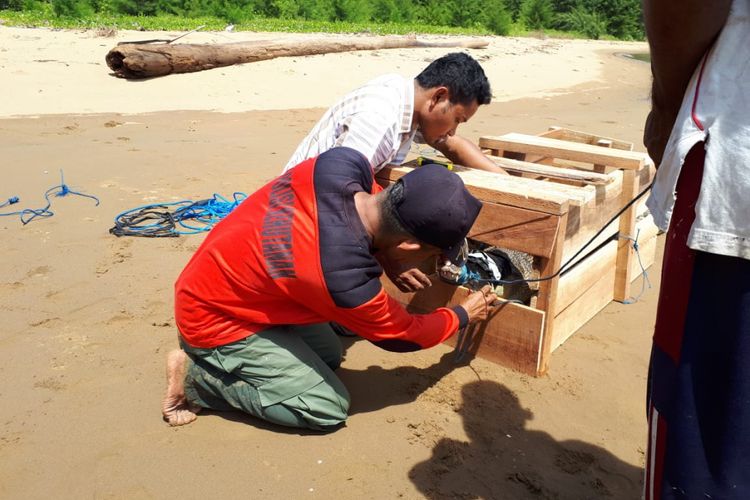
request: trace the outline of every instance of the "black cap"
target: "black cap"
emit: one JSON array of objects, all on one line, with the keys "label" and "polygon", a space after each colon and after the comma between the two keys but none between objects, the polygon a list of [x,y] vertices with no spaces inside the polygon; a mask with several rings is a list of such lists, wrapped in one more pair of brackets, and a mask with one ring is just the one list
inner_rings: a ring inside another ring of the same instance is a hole
[{"label": "black cap", "polygon": [[469,193],[460,177],[442,166],[434,164],[427,164],[410,172],[400,179],[404,188],[402,201],[395,207],[397,217],[406,231],[420,241],[442,249],[444,256],[459,265],[463,264],[459,258],[466,237],[482,207],[482,203]]}]

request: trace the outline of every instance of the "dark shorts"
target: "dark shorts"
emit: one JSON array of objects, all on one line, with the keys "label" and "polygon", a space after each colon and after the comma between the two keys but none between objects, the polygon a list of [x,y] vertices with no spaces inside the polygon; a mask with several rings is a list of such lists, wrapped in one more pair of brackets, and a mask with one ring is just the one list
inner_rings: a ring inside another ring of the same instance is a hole
[{"label": "dark shorts", "polygon": [[686,242],[695,216],[695,204],[699,194],[705,153],[701,142],[692,149],[684,164],[677,188],[677,200],[667,238],[648,383],[649,446],[646,466],[645,499],[750,499],[750,261],[690,250]]}]

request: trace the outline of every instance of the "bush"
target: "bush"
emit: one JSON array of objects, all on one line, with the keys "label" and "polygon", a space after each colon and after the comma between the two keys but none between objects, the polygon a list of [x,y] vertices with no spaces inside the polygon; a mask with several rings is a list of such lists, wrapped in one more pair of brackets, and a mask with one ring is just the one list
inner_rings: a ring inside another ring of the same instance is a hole
[{"label": "bush", "polygon": [[336,13],[336,9],[333,0],[300,0],[300,16],[306,19],[320,21],[330,21],[335,19]]},{"label": "bush", "polygon": [[432,0],[427,0],[419,10],[418,19],[423,22],[434,25],[443,26],[450,26],[453,16],[454,2],[450,1]]},{"label": "bush", "polygon": [[526,27],[533,30],[541,30],[550,27],[553,19],[553,11],[550,0],[524,0],[521,6],[521,19]]},{"label": "bush", "polygon": [[300,13],[300,6],[296,0],[272,0],[271,3],[272,12],[273,17],[283,19],[293,19],[298,17]]},{"label": "bush", "polygon": [[497,35],[507,35],[510,31],[511,26],[513,21],[511,13],[507,9],[505,3],[501,0],[487,0],[484,15],[484,25],[493,33]]},{"label": "bush", "polygon": [[374,0],[373,5],[373,20],[383,23],[392,22],[400,22],[400,11],[398,6],[396,0]]},{"label": "bush", "polygon": [[524,0],[504,0],[505,8],[510,14],[513,22],[517,21],[520,17],[521,11],[521,6]]},{"label": "bush", "polygon": [[589,11],[600,13],[606,21],[608,33],[618,38],[627,39],[643,39],[644,33],[642,14],[641,0],[585,0],[584,4]]},{"label": "bush", "polygon": [[13,10],[18,11],[25,10],[24,0],[0,0],[0,10]]},{"label": "bush", "polygon": [[589,12],[581,7],[576,7],[573,11],[559,15],[556,23],[558,28],[565,30],[578,32],[586,36],[587,38],[598,39],[607,32],[607,24],[601,16],[595,12]]},{"label": "bush", "polygon": [[368,0],[335,0],[334,4],[335,8],[335,20],[357,22],[367,21],[371,19],[373,13],[372,6]]},{"label": "bush", "polygon": [[57,17],[74,18],[83,18],[93,14],[93,7],[85,0],[56,0],[53,4],[53,12]]},{"label": "bush", "polygon": [[484,11],[485,7],[484,0],[461,0],[454,3],[453,13],[450,25],[464,27],[468,27],[481,24],[484,19]]}]

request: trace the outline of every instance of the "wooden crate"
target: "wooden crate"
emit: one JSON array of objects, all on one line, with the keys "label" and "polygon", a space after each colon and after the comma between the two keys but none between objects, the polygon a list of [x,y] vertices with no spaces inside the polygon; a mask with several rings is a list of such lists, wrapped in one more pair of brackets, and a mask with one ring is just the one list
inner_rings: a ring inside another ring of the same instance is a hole
[{"label": "wooden crate", "polygon": [[[454,167],[471,193],[482,201],[483,208],[469,235],[471,239],[533,255],[535,268],[540,276],[553,276],[628,202],[652,182],[656,170],[646,154],[632,151],[631,143],[556,127],[538,136],[518,134],[481,137],[479,143],[491,159],[508,170],[512,176],[501,176],[483,171]],[[538,293],[529,306],[507,302],[487,321],[461,339],[455,337],[449,342],[469,341],[465,346],[469,352],[523,372],[538,376],[548,371],[551,353],[578,329],[612,300],[624,301],[631,297],[631,282],[641,273],[631,240],[617,236],[638,236],[641,260],[646,268],[652,264],[655,256],[657,230],[646,210],[644,196],[603,231],[581,254],[577,260],[594,248],[598,248],[593,254],[554,278],[540,283]],[[437,307],[456,305],[470,292],[466,288],[452,286],[435,280],[431,288],[415,294],[404,294],[384,279],[387,291],[415,312],[427,312]],[[412,162],[400,167],[382,169],[378,174],[378,181],[386,186],[417,166]]]}]

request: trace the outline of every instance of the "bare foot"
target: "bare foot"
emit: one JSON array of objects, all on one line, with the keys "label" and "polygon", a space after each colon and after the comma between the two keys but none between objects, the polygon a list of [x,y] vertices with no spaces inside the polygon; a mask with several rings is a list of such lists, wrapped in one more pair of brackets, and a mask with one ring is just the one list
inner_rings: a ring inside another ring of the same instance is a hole
[{"label": "bare foot", "polygon": [[185,369],[187,358],[186,352],[176,348],[167,355],[167,387],[166,394],[163,401],[162,408],[163,419],[171,426],[178,426],[185,425],[195,420],[200,409],[200,407],[191,404],[187,401],[184,390]]}]

